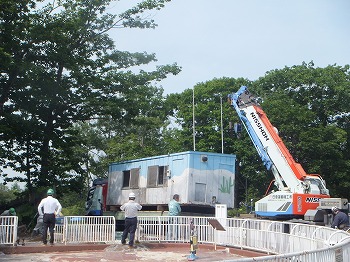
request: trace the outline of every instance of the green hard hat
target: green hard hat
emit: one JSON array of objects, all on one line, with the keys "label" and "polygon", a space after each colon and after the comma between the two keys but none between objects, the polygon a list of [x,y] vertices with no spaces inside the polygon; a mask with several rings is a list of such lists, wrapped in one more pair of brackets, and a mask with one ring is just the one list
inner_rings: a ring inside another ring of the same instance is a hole
[{"label": "green hard hat", "polygon": [[9,211],[10,214],[16,214],[15,209],[14,208],[10,208]]},{"label": "green hard hat", "polygon": [[53,195],[54,194],[54,190],[52,189],[48,189],[47,194],[48,195]]}]

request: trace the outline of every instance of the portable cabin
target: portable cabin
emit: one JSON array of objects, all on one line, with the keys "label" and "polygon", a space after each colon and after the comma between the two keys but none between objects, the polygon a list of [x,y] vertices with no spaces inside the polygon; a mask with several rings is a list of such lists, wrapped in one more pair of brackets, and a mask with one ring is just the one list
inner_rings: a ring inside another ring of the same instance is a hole
[{"label": "portable cabin", "polygon": [[195,208],[200,208],[213,207],[217,204],[226,204],[228,208],[234,208],[234,202],[235,166],[236,155],[205,152],[191,151],[151,157],[110,164],[109,168],[108,183],[108,190],[106,202],[107,210],[118,210],[121,205],[127,201],[129,193],[132,192],[136,194],[136,201],[142,205],[144,210],[166,210],[168,202],[171,200],[174,194],[179,194],[181,206],[183,211],[196,212]]}]

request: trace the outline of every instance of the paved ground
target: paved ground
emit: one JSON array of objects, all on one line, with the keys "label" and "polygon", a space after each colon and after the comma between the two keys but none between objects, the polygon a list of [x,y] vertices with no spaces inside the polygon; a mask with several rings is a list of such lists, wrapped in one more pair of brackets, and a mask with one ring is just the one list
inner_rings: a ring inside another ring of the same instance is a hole
[{"label": "paved ground", "polygon": [[[168,243],[164,244],[154,243],[142,243],[137,245],[135,249],[129,249],[128,246],[118,244],[114,245],[96,244],[66,245],[60,244],[53,246],[43,246],[38,242],[34,243],[28,243],[24,246],[10,247],[0,247],[0,261],[11,261],[22,262],[26,261],[39,262],[88,262],[133,261],[167,261],[171,262],[180,261],[187,261],[190,254],[190,248],[189,244],[175,243]],[[260,253],[231,248],[217,246],[216,251],[213,245],[207,245],[201,244],[198,248],[195,261],[204,262],[211,261],[238,260],[243,257],[248,257],[263,256]]]}]

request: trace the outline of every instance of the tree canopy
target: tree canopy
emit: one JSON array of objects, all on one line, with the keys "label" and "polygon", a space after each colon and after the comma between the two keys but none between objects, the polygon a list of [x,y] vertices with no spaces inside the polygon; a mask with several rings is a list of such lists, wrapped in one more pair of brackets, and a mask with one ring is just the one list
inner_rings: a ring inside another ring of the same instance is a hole
[{"label": "tree canopy", "polygon": [[309,174],[318,173],[324,178],[333,197],[350,197],[348,190],[350,181],[349,176],[350,156],[349,152],[350,124],[350,67],[347,65],[343,67],[335,65],[317,69],[311,61],[309,64],[304,64],[267,72],[265,76],[256,81],[253,85],[256,90],[264,99],[263,107],[269,116],[272,123],[279,129],[280,135],[296,160],[300,163]]},{"label": "tree canopy", "polygon": [[[80,131],[77,127],[85,122],[107,118],[123,127],[130,125],[141,118],[153,117],[147,105],[162,107],[162,101],[159,97],[163,91],[152,86],[153,82],[162,80],[169,74],[176,74],[181,70],[176,64],[159,66],[153,71],[144,71],[140,66],[156,61],[155,55],[144,52],[134,53],[116,49],[114,42],[107,33],[120,27],[139,28],[154,28],[157,24],[152,20],[146,19],[141,15],[148,10],[157,10],[163,7],[167,0],[143,1],[131,8],[118,14],[110,14],[105,11],[112,0],[87,1],[83,0],[67,0],[47,2],[22,0],[18,1],[0,0],[0,19],[1,23],[0,42],[1,69],[0,82],[0,135],[2,164],[26,176],[13,179],[25,181],[29,190],[34,186],[71,186],[84,180],[84,171],[82,167],[86,164],[81,151],[74,151],[86,143],[86,137],[81,136]],[[12,179],[1,173],[8,181]]]},{"label": "tree canopy", "polygon": [[[332,197],[340,197],[349,198],[349,163],[350,105],[349,66],[328,66],[324,68],[317,68],[312,62],[270,71],[264,76],[255,81],[229,78],[215,79],[197,85],[192,89],[185,90],[182,94],[173,94],[169,95],[168,101],[173,109],[172,114],[181,128],[176,133],[177,143],[182,143],[187,150],[192,150],[193,143],[192,138],[193,131],[192,92],[194,92],[194,103],[196,150],[222,153],[220,131],[220,96],[225,97],[229,93],[235,93],[241,85],[247,85],[253,93],[261,97],[261,105],[271,122],[279,131],[281,137],[294,158],[301,164],[308,174],[320,174],[326,181]],[[249,198],[260,199],[265,192],[273,176],[267,173],[252,143],[244,130],[239,136],[235,135],[232,128],[239,120],[228,104],[224,104],[223,109],[224,153],[236,154],[239,162],[239,167],[236,184],[238,202],[245,198],[245,183],[247,178],[249,189]]]}]

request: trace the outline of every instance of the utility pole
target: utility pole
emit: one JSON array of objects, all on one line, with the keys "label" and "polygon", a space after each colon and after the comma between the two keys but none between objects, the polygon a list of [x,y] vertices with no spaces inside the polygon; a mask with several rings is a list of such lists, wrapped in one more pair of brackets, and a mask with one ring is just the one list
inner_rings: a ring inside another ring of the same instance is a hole
[{"label": "utility pole", "polygon": [[194,96],[192,96],[193,100],[192,98],[193,108],[193,151],[196,151],[196,147],[195,132],[195,105],[194,101],[195,103],[194,90],[194,86],[193,88],[192,92],[193,91],[192,95]]},{"label": "utility pole", "polygon": [[222,144],[221,142],[222,152],[221,152],[223,155],[224,151],[224,147],[223,132],[223,113],[222,102],[222,98],[220,95],[220,99],[221,111],[220,110],[221,118],[221,140]]}]

